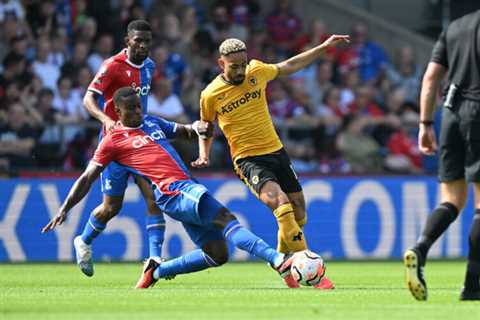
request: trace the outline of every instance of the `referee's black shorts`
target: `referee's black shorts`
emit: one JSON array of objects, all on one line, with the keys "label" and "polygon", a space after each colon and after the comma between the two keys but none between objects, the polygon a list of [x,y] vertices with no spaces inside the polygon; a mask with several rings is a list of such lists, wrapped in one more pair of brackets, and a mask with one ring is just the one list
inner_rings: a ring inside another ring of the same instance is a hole
[{"label": "referee's black shorts", "polygon": [[450,108],[443,107],[441,130],[439,140],[439,180],[442,182],[448,182],[460,179],[465,178],[470,182],[480,182],[480,102],[469,100],[464,100],[456,103],[454,107]]},{"label": "referee's black shorts", "polygon": [[266,155],[254,156],[238,159],[234,162],[234,168],[236,173],[240,178],[252,191],[258,198],[258,196],[263,185],[268,181],[275,181],[285,193],[300,192],[302,188],[294,171],[291,162],[286,152],[283,148],[275,152]]}]

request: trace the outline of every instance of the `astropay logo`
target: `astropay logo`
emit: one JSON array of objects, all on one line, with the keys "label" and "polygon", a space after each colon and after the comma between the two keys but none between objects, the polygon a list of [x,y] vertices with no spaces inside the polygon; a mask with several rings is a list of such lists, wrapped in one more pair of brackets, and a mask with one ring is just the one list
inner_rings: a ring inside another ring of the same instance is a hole
[{"label": "astropay logo", "polygon": [[156,129],[156,130],[152,132],[148,135],[140,136],[135,137],[132,143],[133,148],[140,148],[145,145],[149,143],[151,141],[153,142],[157,140],[166,139],[166,135],[164,133],[161,129]]},{"label": "astropay logo", "polygon": [[143,86],[141,87],[137,86],[135,82],[133,82],[131,86],[136,92],[138,96],[147,96],[150,90],[151,89],[150,84],[145,85],[147,86]]}]

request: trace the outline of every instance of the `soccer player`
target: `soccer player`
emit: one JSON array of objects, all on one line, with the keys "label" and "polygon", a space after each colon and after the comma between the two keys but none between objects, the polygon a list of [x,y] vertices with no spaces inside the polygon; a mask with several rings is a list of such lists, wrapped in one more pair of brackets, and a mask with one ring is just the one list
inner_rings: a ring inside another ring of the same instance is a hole
[{"label": "soccer player", "polygon": [[[321,44],[277,64],[267,64],[257,60],[248,61],[246,45],[240,40],[234,38],[225,40],[219,47],[220,56],[218,63],[223,72],[212,81],[201,93],[200,106],[200,119],[212,127],[215,117],[229,144],[235,171],[240,178],[260,200],[272,210],[278,223],[278,251],[284,253],[306,250],[307,246],[302,230],[307,220],[304,197],[301,186],[273,125],[268,109],[265,90],[268,82],[279,76],[288,76],[316,61],[329,48],[340,42],[349,42],[349,35],[333,35]],[[193,167],[201,168],[209,165],[209,155],[212,143],[211,139],[199,139],[199,157],[192,163]],[[320,289],[333,289],[333,284],[325,277],[316,287]],[[296,288],[299,284],[289,276],[283,279],[289,287]]]},{"label": "soccer player", "polygon": [[[127,27],[127,34],[125,38],[126,48],[116,55],[106,60],[89,86],[84,98],[84,104],[89,113],[103,124],[100,139],[108,132],[112,131],[118,118],[115,112],[112,99],[114,92],[121,87],[129,86],[133,88],[142,101],[142,111],[146,114],[147,106],[147,96],[150,90],[152,75],[154,74],[155,66],[154,62],[148,57],[152,40],[152,33],[149,23],[143,20],[133,20]],[[103,195],[103,203],[93,210],[83,230],[82,234],[74,239],[74,244],[77,262],[81,270],[86,275],[91,277],[94,273],[91,242],[106,228],[106,223],[120,212],[129,175],[129,170],[116,163],[111,163],[103,172],[101,176],[101,188]],[[165,229],[165,221],[163,215],[156,205],[149,184],[139,177],[135,177],[135,182],[139,187],[147,205],[147,230],[149,245],[149,256],[160,258]]]},{"label": "soccer player", "polygon": [[150,257],[136,288],[148,288],[161,278],[170,279],[176,275],[198,271],[224,264],[228,258],[228,251],[225,239],[229,240],[238,247],[266,261],[283,276],[289,274],[293,256],[279,253],[241,225],[235,217],[207,191],[206,187],[195,181],[182,161],[167,139],[177,137],[192,137],[202,134],[210,137],[212,130],[208,131],[197,122],[191,125],[182,125],[152,116],[143,115],[140,101],[134,89],[126,86],[116,91],[114,95],[115,109],[121,122],[102,139],[90,164],[74,184],[56,216],[42,229],[44,233],[65,222],[69,210],[85,196],[98,176],[112,161],[116,161],[130,172],[142,177],[149,182],[154,193],[156,202],[161,210],[175,219],[182,222],[191,239],[201,248],[169,261],[160,262]]}]

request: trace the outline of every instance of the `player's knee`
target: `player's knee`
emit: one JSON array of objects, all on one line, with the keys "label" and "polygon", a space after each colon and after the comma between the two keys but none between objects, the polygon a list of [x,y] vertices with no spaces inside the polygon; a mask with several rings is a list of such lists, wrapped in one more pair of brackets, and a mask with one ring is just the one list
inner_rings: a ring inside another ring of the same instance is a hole
[{"label": "player's knee", "polygon": [[104,206],[103,213],[106,218],[110,219],[116,216],[120,211],[122,207],[122,204],[120,203],[113,203],[105,205]]},{"label": "player's knee", "polygon": [[290,202],[287,195],[280,189],[275,189],[265,190],[265,192],[262,188],[262,190],[260,194],[260,200],[272,209],[274,209],[278,208],[282,204]]},{"label": "player's knee", "polygon": [[228,223],[236,219],[236,217],[226,208],[222,208],[218,213],[214,219],[213,222],[213,224],[217,227],[222,229],[226,227]]},{"label": "player's knee", "polygon": [[202,248],[206,255],[214,261],[216,267],[225,264],[228,260],[229,256],[228,253],[228,249],[227,245],[225,241],[212,241],[206,245]]}]

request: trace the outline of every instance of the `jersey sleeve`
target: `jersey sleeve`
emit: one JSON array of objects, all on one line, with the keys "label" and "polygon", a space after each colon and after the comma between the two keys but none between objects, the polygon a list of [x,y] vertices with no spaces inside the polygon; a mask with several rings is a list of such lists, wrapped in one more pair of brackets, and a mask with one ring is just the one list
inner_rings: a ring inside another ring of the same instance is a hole
[{"label": "jersey sleeve", "polygon": [[203,121],[207,121],[212,122],[215,120],[216,114],[215,108],[213,104],[209,95],[204,91],[201,93],[200,102],[200,119]]},{"label": "jersey sleeve", "polygon": [[440,35],[432,51],[431,57],[431,61],[442,65],[448,68],[447,48],[446,41],[446,30],[444,30]]},{"label": "jersey sleeve", "polygon": [[148,119],[149,120],[156,123],[161,129],[165,134],[165,135],[168,139],[175,138],[175,136],[177,128],[177,123],[170,121],[168,121],[164,119],[159,117],[149,116]]},{"label": "jersey sleeve", "polygon": [[108,134],[108,135],[104,137],[97,147],[97,148],[91,161],[93,164],[101,166],[105,166],[115,159],[115,150],[113,142],[111,138],[111,134]]},{"label": "jersey sleeve", "polygon": [[103,63],[103,64],[99,70],[90,84],[88,88],[89,91],[92,91],[98,94],[103,95],[104,93],[112,83],[114,78],[114,68],[112,64],[107,61]]},{"label": "jersey sleeve", "polygon": [[250,61],[251,67],[253,72],[257,73],[267,82],[272,80],[276,78],[278,74],[278,67],[274,64],[270,64],[262,62],[258,60],[253,59]]}]

